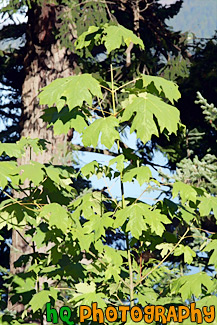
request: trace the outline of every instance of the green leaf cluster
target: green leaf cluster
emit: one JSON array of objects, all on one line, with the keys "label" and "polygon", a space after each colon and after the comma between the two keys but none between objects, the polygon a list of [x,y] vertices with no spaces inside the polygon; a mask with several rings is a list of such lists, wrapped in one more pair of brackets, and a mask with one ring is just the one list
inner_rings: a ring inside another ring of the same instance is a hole
[{"label": "green leaf cluster", "polygon": [[[177,87],[173,82],[154,76],[141,75],[124,85],[114,85],[113,69],[111,65],[111,80],[100,81],[88,73],[55,80],[42,90],[39,96],[41,105],[47,105],[43,119],[58,133],[67,133],[69,128],[73,128],[80,133],[83,144],[89,150],[98,150],[112,156],[108,164],[101,163],[100,159],[92,161],[77,170],[69,166],[39,163],[31,160],[26,165],[19,165],[15,158],[21,158],[28,149],[38,153],[46,149],[46,143],[37,139],[22,139],[15,145],[4,143],[0,145],[1,154],[12,159],[8,161],[0,161],[0,189],[7,198],[0,205],[0,226],[17,231],[32,248],[30,253],[21,255],[15,263],[17,268],[25,267],[25,271],[13,275],[4,270],[4,277],[10,290],[11,303],[17,303],[21,296],[25,309],[21,318],[28,317],[35,321],[43,318],[47,301],[60,306],[66,304],[72,307],[72,317],[75,322],[79,322],[77,310],[78,306],[97,302],[100,309],[112,304],[119,306],[124,303],[131,305],[160,304],[166,308],[173,303],[180,304],[206,298],[213,294],[216,295],[216,281],[214,271],[216,264],[216,235],[202,231],[201,220],[208,214],[217,219],[217,199],[205,191],[180,181],[162,184],[154,179],[151,170],[141,158],[139,153],[126,145],[122,128],[127,128],[145,144],[155,135],[176,133],[179,125],[179,113],[173,103],[181,97]],[[106,25],[101,27],[92,27],[78,39],[77,46],[81,48],[91,46],[92,42],[103,43],[111,55],[113,50],[119,49],[123,41],[128,47],[131,42],[143,46],[141,40],[123,27]],[[114,197],[108,185],[101,190],[85,188],[82,192],[76,189],[76,182],[81,177],[90,178],[95,175],[99,178],[108,178],[119,186],[121,196]],[[143,196],[147,189],[154,190],[157,184],[163,199],[158,198],[153,204],[145,203]],[[135,179],[142,188],[140,196],[127,197],[125,190],[126,182],[132,183]],[[204,266],[201,260],[201,249],[206,256],[209,273],[203,270],[195,274],[189,274],[189,266]],[[178,204],[165,197],[165,189],[168,185],[172,190],[173,198],[178,197]],[[22,319],[13,315],[10,323],[21,324]],[[105,96],[111,96],[109,108],[105,101]]]}]

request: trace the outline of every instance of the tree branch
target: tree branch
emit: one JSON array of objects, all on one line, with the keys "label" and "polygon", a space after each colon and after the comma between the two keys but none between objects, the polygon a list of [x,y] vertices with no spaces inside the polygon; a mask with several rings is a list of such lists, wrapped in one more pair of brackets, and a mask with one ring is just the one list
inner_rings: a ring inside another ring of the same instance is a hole
[{"label": "tree branch", "polygon": [[76,150],[77,150],[85,152],[90,152],[102,154],[116,157],[117,155],[118,157],[118,153],[115,153],[110,151],[106,149],[97,149],[90,147],[86,147],[79,145],[74,145],[73,143],[73,149]]}]

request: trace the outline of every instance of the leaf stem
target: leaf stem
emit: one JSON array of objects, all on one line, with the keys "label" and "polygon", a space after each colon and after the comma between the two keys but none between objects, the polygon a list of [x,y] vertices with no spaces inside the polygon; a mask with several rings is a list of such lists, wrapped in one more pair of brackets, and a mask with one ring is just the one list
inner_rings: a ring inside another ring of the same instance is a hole
[{"label": "leaf stem", "polygon": [[[129,284],[130,296],[130,303],[131,309],[134,305],[134,291],[133,274],[131,258],[130,245],[129,240],[129,236],[127,232],[126,234],[126,240],[127,252],[129,269],[130,285]],[[122,197],[122,209],[126,208],[125,207],[124,187],[123,184],[123,171],[121,171],[120,174],[121,195]],[[119,141],[118,139],[118,149],[120,155]]]},{"label": "leaf stem", "polygon": [[129,268],[130,284],[129,288],[130,290],[130,307],[132,308],[134,305],[134,291],[133,276],[133,272],[132,268],[131,257],[129,241],[128,232],[126,238],[127,246],[127,250],[128,260]]},{"label": "leaf stem", "polygon": [[138,77],[130,81],[115,89],[115,93],[116,92],[121,89],[132,83],[137,81],[138,80],[142,78],[140,77]]},{"label": "leaf stem", "polygon": [[111,77],[112,89],[111,94],[112,92],[112,100],[113,112],[115,116],[116,114],[115,99],[115,95],[114,84],[114,80],[113,71],[112,64],[110,65],[111,69]]},{"label": "leaf stem", "polygon": [[100,88],[101,87],[109,91],[109,92],[113,92],[112,91],[111,89],[104,86],[100,84]]},{"label": "leaf stem", "polygon": [[101,112],[102,112],[103,118],[105,118],[105,116],[104,112],[102,108],[102,106],[99,100],[99,97],[98,99],[97,97],[100,108]]}]

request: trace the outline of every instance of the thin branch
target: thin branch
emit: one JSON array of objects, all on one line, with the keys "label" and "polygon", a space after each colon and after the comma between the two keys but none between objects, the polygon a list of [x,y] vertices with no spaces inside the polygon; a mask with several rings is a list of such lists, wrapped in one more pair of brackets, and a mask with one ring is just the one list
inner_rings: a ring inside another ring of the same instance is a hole
[{"label": "thin branch", "polygon": [[116,111],[115,98],[114,93],[115,95],[114,85],[113,70],[112,64],[110,65],[111,69],[111,76],[112,90],[112,102],[113,110],[113,114],[116,115]]},{"label": "thin branch", "polygon": [[149,184],[146,189],[138,196],[140,197],[137,197],[135,201],[132,203],[134,204],[138,201],[149,188],[151,188],[151,187]]},{"label": "thin branch", "polygon": [[115,4],[115,2],[109,1],[95,0],[88,0],[84,1],[80,3],[73,6],[73,8],[83,5],[85,5],[85,4],[93,2],[97,3],[101,3],[106,5],[107,3],[110,4]]},{"label": "thin branch", "polygon": [[153,5],[153,2],[148,3],[146,0],[146,5],[144,9],[140,10],[140,14],[141,13],[145,11],[152,5]]},{"label": "thin branch", "polygon": [[[114,17],[113,17],[109,8],[108,5],[109,2],[107,1],[105,1],[105,6],[108,13],[109,17],[111,21],[114,21]],[[110,4],[115,4],[111,2]]]},{"label": "thin branch", "polygon": [[216,234],[216,232],[212,232],[201,228],[191,227],[189,228],[192,229],[200,230],[207,233],[212,234]]},{"label": "thin branch", "polygon": [[112,92],[112,90],[102,85],[99,86],[109,91],[110,92]]},{"label": "thin branch", "polygon": [[11,196],[6,192],[4,191],[2,192],[16,203],[20,205],[20,206],[24,206],[25,208],[31,211],[35,212],[35,209],[32,209],[27,206],[23,205],[22,203]]},{"label": "thin branch", "polygon": [[117,201],[113,196],[110,190],[111,190],[111,189],[115,183],[115,181],[109,189],[108,185],[106,181],[106,179],[107,178],[103,177],[104,183],[105,181],[106,189],[109,193],[113,201],[116,205],[118,208],[118,204]]},{"label": "thin branch", "polygon": [[75,144],[72,145],[74,150],[77,150],[85,152],[93,152],[95,153],[107,155],[116,157],[117,155],[118,157],[118,154],[110,151],[106,149],[97,149],[90,147],[86,147],[79,145],[73,145]]},{"label": "thin branch", "polygon": [[[94,112],[96,110],[102,112],[102,109],[94,108],[88,105],[87,105],[89,109],[93,110]],[[105,113],[113,116],[114,114],[109,112],[105,112]],[[100,103],[99,101],[100,108],[101,106],[102,101]]]},{"label": "thin branch", "polygon": [[32,247],[28,241],[24,238],[20,232],[16,229],[16,231],[22,239],[28,246]]},{"label": "thin branch", "polygon": [[188,227],[184,234],[173,248],[157,265],[150,271],[139,280],[135,285],[135,287],[139,284],[151,274],[160,266],[164,263],[164,262],[174,251],[182,241],[183,241],[190,229],[189,227]]},{"label": "thin branch", "polygon": [[126,83],[119,87],[114,90],[115,92],[123,88],[132,83],[137,81],[138,80],[142,78],[140,77],[138,77]]}]

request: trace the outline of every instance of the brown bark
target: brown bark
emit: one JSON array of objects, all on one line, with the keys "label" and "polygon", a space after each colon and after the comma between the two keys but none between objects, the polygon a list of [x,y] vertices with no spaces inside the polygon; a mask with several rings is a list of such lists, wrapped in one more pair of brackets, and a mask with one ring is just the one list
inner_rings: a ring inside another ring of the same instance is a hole
[{"label": "brown bark", "polygon": [[140,30],[140,8],[139,3],[140,5],[140,0],[135,0],[137,1],[133,1],[132,4],[133,15],[134,23],[134,30],[137,36],[140,37],[139,28]]},{"label": "brown bark", "polygon": [[[37,98],[40,89],[48,84],[57,78],[66,77],[73,74],[75,66],[75,59],[73,54],[69,54],[65,48],[60,48],[59,42],[56,41],[53,32],[56,27],[56,16],[59,8],[53,5],[44,3],[41,7],[32,3],[32,7],[28,13],[26,56],[24,60],[25,78],[22,88],[22,105],[23,107],[21,121],[21,125],[22,129],[21,136],[27,137],[44,139],[50,142],[47,151],[37,156],[28,149],[26,155],[19,160],[20,165],[26,164],[31,160],[37,161],[41,163],[48,163],[57,152],[58,144],[68,140],[66,135],[54,137],[52,129],[47,129],[45,124],[41,118],[43,107],[39,106],[39,102]],[[23,268],[14,268],[14,262],[18,259],[20,255],[33,252],[32,244],[28,245],[22,238],[23,235],[14,230],[12,236],[12,247],[10,253],[10,269],[13,274],[23,271]],[[8,308],[20,312],[24,309],[22,304],[16,304],[13,307],[9,299]]]}]

